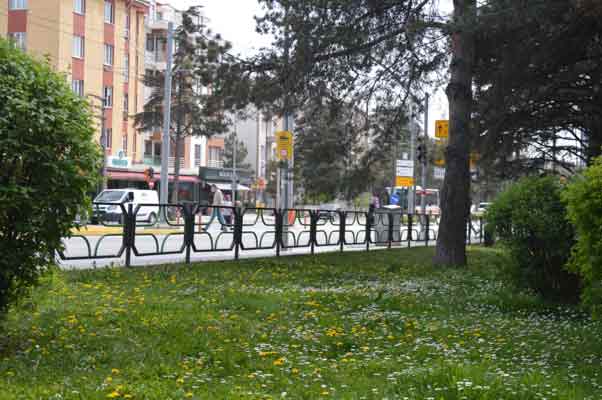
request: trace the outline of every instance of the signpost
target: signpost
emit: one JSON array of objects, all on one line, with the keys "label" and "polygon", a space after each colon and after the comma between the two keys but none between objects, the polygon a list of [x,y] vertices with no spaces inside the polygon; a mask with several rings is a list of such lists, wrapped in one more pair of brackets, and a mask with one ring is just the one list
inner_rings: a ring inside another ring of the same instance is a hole
[{"label": "signpost", "polygon": [[278,157],[280,161],[289,161],[292,159],[293,151],[293,136],[291,132],[287,131],[281,131],[276,133],[277,151]]},{"label": "signpost", "polygon": [[435,137],[444,139],[448,138],[449,134],[449,120],[436,120],[435,123]]},{"label": "signpost", "polygon": [[413,177],[407,177],[397,176],[396,179],[396,186],[401,187],[413,187],[415,183]]}]

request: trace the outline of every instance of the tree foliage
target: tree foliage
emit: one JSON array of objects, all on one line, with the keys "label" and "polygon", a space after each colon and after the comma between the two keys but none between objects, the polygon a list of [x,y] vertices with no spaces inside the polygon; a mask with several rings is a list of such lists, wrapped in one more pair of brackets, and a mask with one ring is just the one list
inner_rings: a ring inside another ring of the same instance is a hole
[{"label": "tree foliage", "polygon": [[244,142],[244,141],[238,139],[234,132],[230,132],[225,138],[224,143],[224,148],[223,159],[225,168],[233,168],[234,152],[234,144],[236,141],[236,169],[242,169],[247,170],[251,169],[251,165],[245,162],[246,158],[248,154],[248,150]]},{"label": "tree foliage", "polygon": [[[173,202],[177,202],[180,160],[183,153],[183,136],[209,136],[226,132],[230,123],[226,111],[237,107],[237,100],[232,96],[242,75],[236,75],[240,71],[233,67],[228,52],[232,46],[204,25],[204,20],[200,16],[200,6],[194,6],[183,13],[181,25],[175,30],[172,81],[172,94],[170,116],[170,132],[172,143],[175,148],[175,185]],[[142,112],[136,115],[135,120],[138,128],[148,131],[158,130],[163,125],[165,97],[165,71],[154,70],[144,76],[144,84],[152,89],[151,95]]]},{"label": "tree foliage", "polygon": [[88,195],[96,186],[100,164],[100,152],[94,141],[94,126],[87,102],[73,94],[64,77],[55,73],[47,63],[35,61],[0,38],[0,255],[0,313],[4,313],[9,304],[25,294],[27,290],[54,261],[57,250],[62,248],[62,238],[69,236],[77,215],[83,211],[89,199]]},{"label": "tree foliage", "polygon": [[596,156],[602,153],[602,39],[602,24],[599,12],[599,2],[564,0],[528,1],[492,0],[481,8],[477,45],[477,66],[475,70],[476,94],[476,117],[478,134],[476,142],[490,171],[495,171],[503,177],[510,177],[537,169],[549,168],[551,162],[568,171],[574,170],[578,160],[589,163]]}]

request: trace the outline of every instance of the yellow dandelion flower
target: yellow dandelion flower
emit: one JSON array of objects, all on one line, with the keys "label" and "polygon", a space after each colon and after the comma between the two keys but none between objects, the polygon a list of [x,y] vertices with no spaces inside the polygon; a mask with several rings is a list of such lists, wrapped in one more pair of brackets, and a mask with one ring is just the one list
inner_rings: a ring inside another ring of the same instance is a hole
[{"label": "yellow dandelion flower", "polygon": [[117,375],[121,372],[119,371],[121,370],[115,368],[111,369],[111,373],[115,375]]},{"label": "yellow dandelion flower", "polygon": [[283,365],[285,360],[284,357],[281,357],[277,359],[273,362],[273,365],[278,366],[279,366]]},{"label": "yellow dandelion flower", "polygon": [[191,392],[187,392],[185,395],[185,397],[189,398],[193,397],[193,393]]},{"label": "yellow dandelion flower", "polygon": [[176,382],[178,384],[182,384],[184,383],[184,379],[181,377],[177,379]]},{"label": "yellow dandelion flower", "polygon": [[325,396],[329,395],[329,392],[325,390],[326,391],[322,391],[321,394],[321,395]]},{"label": "yellow dandelion flower", "polygon": [[299,369],[296,368],[292,368],[291,372],[294,374],[298,374],[299,373]]},{"label": "yellow dandelion flower", "polygon": [[120,397],[120,393],[116,391],[115,391],[111,392],[111,393],[107,395],[107,398],[115,398]]}]

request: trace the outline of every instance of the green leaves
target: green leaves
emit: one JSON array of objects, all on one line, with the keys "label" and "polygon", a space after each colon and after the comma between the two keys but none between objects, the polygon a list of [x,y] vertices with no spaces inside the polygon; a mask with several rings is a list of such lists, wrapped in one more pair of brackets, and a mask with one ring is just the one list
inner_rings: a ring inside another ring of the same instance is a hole
[{"label": "green leaves", "polygon": [[584,171],[583,175],[574,179],[563,194],[563,199],[567,206],[568,218],[575,228],[577,233],[577,242],[574,248],[570,262],[570,268],[584,278],[585,284],[584,294],[583,298],[586,305],[590,307],[594,315],[600,316],[602,312],[602,288],[600,284],[602,280],[602,158],[599,158],[593,165]]},{"label": "green leaves", "polygon": [[73,94],[64,77],[54,72],[47,63],[36,61],[21,52],[12,48],[0,38],[0,253],[4,255],[0,262],[0,313],[4,312],[10,302],[18,299],[54,259],[56,250],[61,248],[61,238],[68,236],[77,214],[87,204],[87,194],[94,189],[101,156],[94,142],[94,126],[86,102]]}]

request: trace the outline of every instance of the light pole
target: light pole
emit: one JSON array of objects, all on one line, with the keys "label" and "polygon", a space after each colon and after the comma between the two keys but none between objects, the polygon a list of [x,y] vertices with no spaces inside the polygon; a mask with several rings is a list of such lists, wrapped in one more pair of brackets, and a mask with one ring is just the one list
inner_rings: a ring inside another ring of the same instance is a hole
[{"label": "light pole", "polygon": [[232,195],[232,205],[234,206],[236,202],[237,178],[236,166],[237,150],[237,118],[235,114],[234,119],[233,145],[232,179],[231,185]]}]

